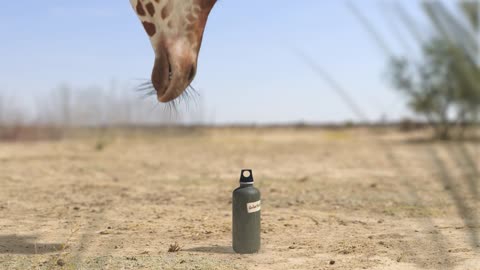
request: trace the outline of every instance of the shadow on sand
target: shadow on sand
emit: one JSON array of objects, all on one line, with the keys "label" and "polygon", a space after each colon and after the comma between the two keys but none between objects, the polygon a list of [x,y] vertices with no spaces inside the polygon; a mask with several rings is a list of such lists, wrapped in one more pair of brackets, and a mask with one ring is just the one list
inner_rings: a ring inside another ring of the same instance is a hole
[{"label": "shadow on sand", "polygon": [[232,247],[230,246],[211,246],[207,247],[199,247],[187,249],[185,249],[182,251],[195,252],[209,253],[228,254],[233,254],[235,253]]},{"label": "shadow on sand", "polygon": [[33,236],[6,235],[0,235],[0,254],[23,254],[27,255],[40,254],[54,253],[63,250],[63,244],[55,243],[40,243],[36,241],[37,237]]}]

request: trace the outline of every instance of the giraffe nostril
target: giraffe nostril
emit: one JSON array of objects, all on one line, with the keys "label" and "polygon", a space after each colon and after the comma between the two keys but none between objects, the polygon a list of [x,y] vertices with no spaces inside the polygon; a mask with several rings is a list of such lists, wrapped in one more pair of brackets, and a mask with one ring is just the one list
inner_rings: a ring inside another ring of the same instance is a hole
[{"label": "giraffe nostril", "polygon": [[196,70],[195,66],[192,66],[192,67],[189,74],[188,79],[190,82],[193,80],[196,74]]}]

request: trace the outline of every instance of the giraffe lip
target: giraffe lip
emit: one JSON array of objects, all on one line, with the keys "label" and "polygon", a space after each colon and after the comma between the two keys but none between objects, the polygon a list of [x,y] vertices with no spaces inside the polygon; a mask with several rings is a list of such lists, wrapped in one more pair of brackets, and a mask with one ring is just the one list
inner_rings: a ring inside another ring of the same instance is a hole
[{"label": "giraffe lip", "polygon": [[[168,52],[165,55],[167,60],[168,66],[168,82],[170,83],[171,80],[173,76],[172,66]],[[168,89],[168,86],[167,87]]]},{"label": "giraffe lip", "polygon": [[157,91],[157,98],[159,102],[166,103],[171,101],[177,98],[183,91],[178,91],[182,82],[181,81],[175,73],[174,67],[172,64],[168,53],[166,53],[166,57],[168,65],[168,77],[167,82],[164,89],[161,89],[164,91]]},{"label": "giraffe lip", "polygon": [[164,103],[169,102],[177,97],[171,97],[171,94],[169,93],[170,88],[172,88],[173,73],[172,65],[170,61],[170,59],[167,53],[168,71],[168,76],[167,78],[168,82],[165,87],[165,88],[162,92],[158,92],[157,90],[157,97],[159,101],[160,102]]},{"label": "giraffe lip", "polygon": [[165,103],[170,102],[174,100],[182,94],[183,92],[184,82],[182,79],[177,76],[179,75],[174,73],[176,72],[172,72],[172,77],[168,84],[168,85],[164,92],[160,93],[162,94],[158,93],[157,97],[159,101],[160,102]]},{"label": "giraffe lip", "polygon": [[170,61],[170,57],[166,51],[162,51],[155,60],[155,63],[152,72],[152,83],[157,93],[158,97],[162,96],[166,93],[169,88],[173,78],[173,67]]},{"label": "giraffe lip", "polygon": [[178,91],[176,91],[176,88],[170,87],[169,88],[163,95],[159,96],[158,95],[158,100],[163,103],[167,103],[172,101],[176,99],[182,92]]}]

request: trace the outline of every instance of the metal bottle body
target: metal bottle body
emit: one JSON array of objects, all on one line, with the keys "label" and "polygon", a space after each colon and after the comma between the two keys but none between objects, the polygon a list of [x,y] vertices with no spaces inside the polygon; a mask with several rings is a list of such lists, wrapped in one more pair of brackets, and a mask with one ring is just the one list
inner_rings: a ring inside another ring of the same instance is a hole
[{"label": "metal bottle body", "polygon": [[233,248],[235,252],[242,254],[249,254],[258,252],[260,249],[261,241],[260,237],[261,217],[261,196],[260,191],[251,184],[241,184],[240,187],[233,191],[232,204],[232,210],[233,226],[232,230],[233,240]]}]

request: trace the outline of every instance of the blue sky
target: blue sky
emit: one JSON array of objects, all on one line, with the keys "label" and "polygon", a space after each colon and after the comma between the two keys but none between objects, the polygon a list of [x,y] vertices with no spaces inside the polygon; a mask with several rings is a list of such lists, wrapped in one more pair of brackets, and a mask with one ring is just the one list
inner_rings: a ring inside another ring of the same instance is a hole
[{"label": "blue sky", "polygon": [[[397,118],[407,113],[400,98],[389,85],[385,77],[387,58],[348,9],[344,1],[334,0],[221,0],[210,14],[199,62],[199,69],[194,85],[201,94],[201,102],[211,123],[261,123],[306,121],[313,122],[323,122],[353,120],[357,119],[330,87],[299,58],[295,51],[301,51],[308,55],[345,87],[371,119],[378,119],[385,112],[389,118]],[[61,83],[67,83],[79,89],[93,85],[107,87],[114,79],[118,84],[134,86],[139,78],[148,78],[151,72],[153,53],[148,39],[131,8],[128,0],[85,0],[81,1],[51,0],[47,1],[18,0],[4,2],[0,11],[0,32],[2,45],[0,51],[0,90],[22,99],[31,99],[47,94]],[[388,30],[393,16],[380,8],[393,1],[353,1],[385,36],[394,51],[404,53],[404,49]],[[421,16],[414,0],[402,1],[413,14]],[[131,94],[131,90],[125,89],[125,95]]]}]

